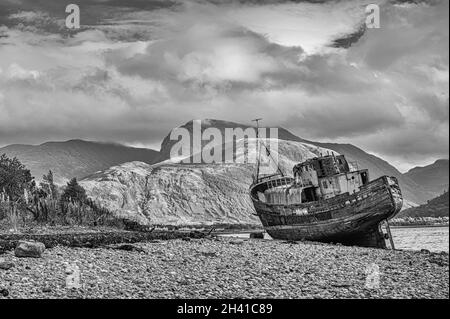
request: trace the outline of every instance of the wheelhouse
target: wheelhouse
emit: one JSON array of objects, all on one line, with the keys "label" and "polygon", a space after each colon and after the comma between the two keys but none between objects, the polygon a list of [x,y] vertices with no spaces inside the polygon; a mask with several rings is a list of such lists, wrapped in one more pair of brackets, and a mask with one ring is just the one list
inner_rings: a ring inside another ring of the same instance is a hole
[{"label": "wheelhouse", "polygon": [[269,204],[298,204],[327,199],[343,194],[352,194],[357,192],[365,185],[369,182],[369,175],[367,169],[359,170],[356,163],[349,163],[346,159],[344,155],[336,155],[332,154],[330,155],[313,158],[298,164],[293,169],[293,177],[283,177],[271,178],[260,181],[259,186],[255,188],[259,200]]}]

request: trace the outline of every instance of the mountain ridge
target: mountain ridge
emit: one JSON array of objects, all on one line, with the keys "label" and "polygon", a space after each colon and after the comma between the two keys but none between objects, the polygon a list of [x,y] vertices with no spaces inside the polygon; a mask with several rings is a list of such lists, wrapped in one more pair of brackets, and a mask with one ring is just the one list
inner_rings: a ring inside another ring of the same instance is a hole
[{"label": "mountain ridge", "polygon": [[[177,141],[170,140],[170,131],[161,142],[160,151],[143,148],[129,147],[118,143],[87,141],[76,139],[60,142],[46,142],[38,145],[16,144],[9,145],[0,149],[0,154],[5,153],[10,156],[16,156],[31,169],[32,173],[38,180],[51,169],[54,173],[56,182],[61,184],[73,177],[81,179],[99,171],[103,171],[113,166],[128,162],[137,161],[153,164],[168,160],[170,156],[170,149]],[[368,168],[372,179],[385,175],[395,176],[399,180],[405,199],[405,207],[419,205],[436,196],[441,192],[439,184],[436,189],[412,179],[412,170],[404,175],[382,158],[366,152],[357,146],[347,143],[336,143],[316,142],[302,138],[283,128],[278,126],[278,136],[279,140],[292,141],[312,145],[334,151],[345,155],[349,161],[356,161],[361,168]],[[255,126],[233,122],[211,119],[202,120],[202,130],[211,127],[217,127],[222,133],[225,128],[240,128],[244,129]],[[192,132],[193,119],[177,127],[183,127]],[[448,176],[448,172],[442,176]]]},{"label": "mountain ridge", "polygon": [[404,174],[406,176],[417,183],[430,190],[436,193],[441,193],[446,190],[448,191],[449,187],[449,159],[438,159],[433,163],[428,165],[415,167],[410,170]]},{"label": "mountain ridge", "polygon": [[[297,142],[304,143],[331,150],[346,156],[349,161],[356,161],[361,168],[368,168],[371,179],[386,175],[393,176],[398,179],[406,200],[405,207],[416,206],[438,195],[438,194],[423,187],[412,180],[408,176],[404,176],[400,171],[385,160],[367,152],[356,146],[348,143],[343,144],[337,143],[316,142],[301,138],[284,128],[278,126],[278,138],[281,140],[289,140]],[[223,121],[215,119],[202,120],[202,130],[211,127],[218,128],[223,133],[224,128],[254,128],[256,126],[228,121]],[[161,144],[160,155],[159,161],[170,159],[170,148],[178,141],[170,140],[170,132],[163,140]],[[192,134],[193,121],[189,121],[177,128],[185,128]]]},{"label": "mountain ridge", "polygon": [[[80,182],[91,198],[119,217],[133,220],[142,224],[148,223],[185,225],[225,223],[230,224],[258,224],[248,192],[248,188],[252,182],[256,164],[246,163],[238,159],[236,163],[202,164],[159,163],[151,165],[140,162],[125,163],[87,177]],[[303,143],[281,140],[279,144],[279,164],[286,169],[291,168],[296,163],[316,156],[320,153],[330,151]]]},{"label": "mountain ridge", "polygon": [[425,204],[415,207],[410,208],[403,211],[397,217],[449,217],[449,193],[448,191],[443,194],[437,197],[430,200]]},{"label": "mountain ridge", "polygon": [[104,170],[112,166],[135,160],[140,160],[151,164],[155,162],[159,152],[154,150],[130,147],[117,143],[87,141],[76,139],[72,139],[67,141],[52,141],[36,145],[18,144],[13,144],[0,148],[0,154],[5,154],[10,157],[16,157],[25,165],[30,169],[32,174],[38,181],[51,169],[54,174],[56,184],[62,184],[74,177],[80,179],[97,171]]}]

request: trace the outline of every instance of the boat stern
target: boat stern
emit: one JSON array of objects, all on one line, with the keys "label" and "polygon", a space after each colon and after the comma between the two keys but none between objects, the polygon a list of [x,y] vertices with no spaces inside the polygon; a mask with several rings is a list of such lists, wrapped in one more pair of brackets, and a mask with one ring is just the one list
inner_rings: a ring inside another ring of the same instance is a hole
[{"label": "boat stern", "polygon": [[392,218],[399,213],[403,205],[403,198],[399,183],[397,178],[393,176],[385,176],[387,186],[389,190],[392,202],[394,208],[390,214],[389,213],[388,219]]}]

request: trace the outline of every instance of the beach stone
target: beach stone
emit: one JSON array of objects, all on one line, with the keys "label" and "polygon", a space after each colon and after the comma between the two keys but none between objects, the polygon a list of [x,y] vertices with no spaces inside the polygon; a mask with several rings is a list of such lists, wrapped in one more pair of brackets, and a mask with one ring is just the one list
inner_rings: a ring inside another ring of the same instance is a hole
[{"label": "beach stone", "polygon": [[[279,241],[244,239],[244,246],[228,244],[235,238],[223,237],[217,242],[205,239],[186,241],[180,240],[161,240],[159,244],[143,242],[133,244],[145,250],[146,254],[113,249],[105,245],[97,249],[73,248],[60,245],[45,252],[42,259],[15,258],[10,252],[0,258],[14,263],[15,267],[5,271],[0,269],[0,288],[9,288],[9,298],[173,298],[237,298],[241,297],[256,298],[265,294],[265,298],[448,298],[448,254],[424,254],[419,251],[390,251],[366,248],[300,243],[292,246]],[[0,293],[0,300],[5,298]]]},{"label": "beach stone", "polygon": [[40,258],[45,250],[45,246],[43,243],[31,241],[19,241],[15,249],[14,253],[16,257],[25,258]]},{"label": "beach stone", "polygon": [[437,265],[442,267],[447,266],[449,265],[449,261],[448,258],[442,258],[442,256],[437,254],[431,258],[430,257],[429,262]]},{"label": "beach stone", "polygon": [[15,266],[14,263],[6,261],[5,259],[1,258],[0,259],[0,269],[7,270],[8,270],[13,267]]},{"label": "beach stone", "polygon": [[0,295],[4,296],[2,297],[7,297],[9,294],[9,290],[5,288],[0,288]]}]

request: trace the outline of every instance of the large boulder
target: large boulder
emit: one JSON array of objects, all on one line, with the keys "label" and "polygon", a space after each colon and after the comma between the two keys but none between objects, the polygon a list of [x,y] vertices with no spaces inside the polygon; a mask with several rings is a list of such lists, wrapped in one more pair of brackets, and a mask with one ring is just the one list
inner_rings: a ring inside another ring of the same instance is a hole
[{"label": "large boulder", "polygon": [[29,258],[27,257],[36,258],[40,258],[42,254],[45,250],[45,246],[44,244],[40,242],[30,241],[19,241],[16,248],[15,247],[15,252],[14,252],[16,257],[20,257]]}]

